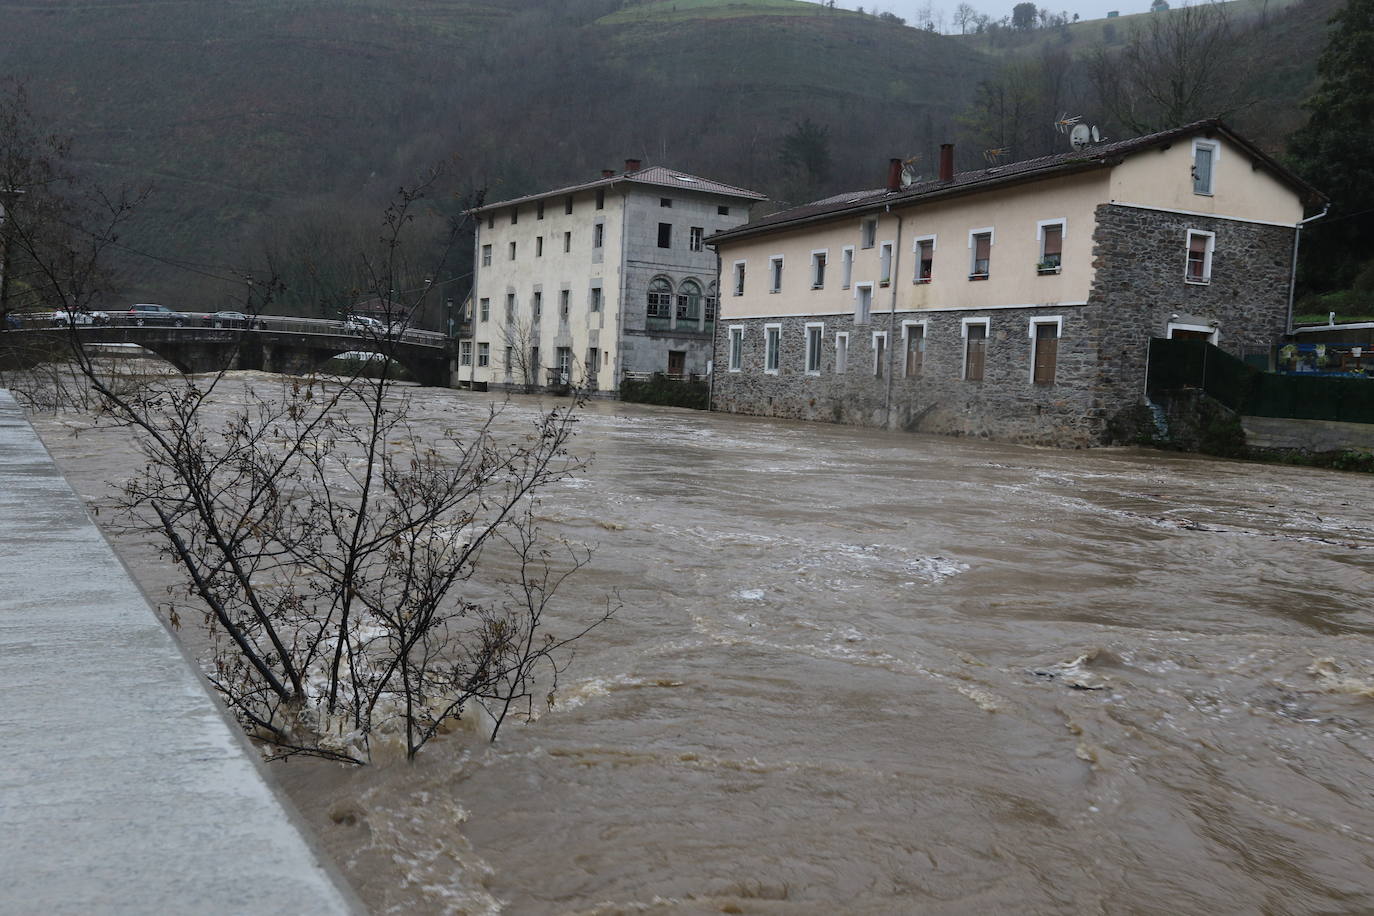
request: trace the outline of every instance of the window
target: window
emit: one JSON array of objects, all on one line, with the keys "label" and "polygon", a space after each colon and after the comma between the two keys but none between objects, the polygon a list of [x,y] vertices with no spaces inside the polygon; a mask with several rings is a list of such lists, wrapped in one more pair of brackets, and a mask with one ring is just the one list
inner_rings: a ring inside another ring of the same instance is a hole
[{"label": "window", "polygon": [[485,322],[489,320],[490,312],[490,302],[489,298],[481,298],[479,301],[479,322]]},{"label": "window", "polygon": [[874,247],[876,243],[876,238],[877,218],[863,220],[861,224],[861,247],[865,249]]},{"label": "window", "polygon": [[459,345],[459,362],[460,366],[472,366],[472,341],[468,340],[462,340]]},{"label": "window", "polygon": [[1062,251],[1065,228],[1065,221],[1061,219],[1037,222],[1037,228],[1040,244],[1040,259],[1037,265],[1037,272],[1041,274],[1059,274],[1062,263]]},{"label": "window", "polygon": [[537,290],[533,292],[532,301],[532,321],[536,323],[539,322],[542,316],[542,291]]},{"label": "window", "polygon": [[494,227],[495,211],[490,211],[487,215],[487,229],[493,229]]},{"label": "window", "polygon": [[589,378],[600,372],[600,352],[598,348],[594,347],[589,347],[587,351],[585,362],[585,373]]},{"label": "window", "polygon": [[926,327],[923,323],[903,323],[903,333],[905,341],[905,362],[904,371],[905,377],[912,378],[922,376],[926,341],[925,336]]},{"label": "window", "polygon": [[805,366],[807,374],[819,374],[821,369],[823,330],[823,323],[806,323],[806,356]]},{"label": "window", "polygon": [[730,215],[730,207],[722,205],[717,208],[718,215],[725,216]]},{"label": "window", "polygon": [[1192,230],[1187,232],[1187,257],[1185,275],[1185,280],[1190,283],[1205,284],[1210,282],[1215,233]]},{"label": "window", "polygon": [[718,314],[718,302],[719,298],[717,285],[713,282],[707,287],[704,309],[704,319],[708,330],[713,330],[713,326]]},{"label": "window", "polygon": [[1193,159],[1191,171],[1193,183],[1193,193],[1209,196],[1213,194],[1213,180],[1219,149],[1216,142],[1202,140],[1193,140]]},{"label": "window", "polygon": [[571,231],[564,231],[563,248],[564,252],[567,253],[571,251],[571,241],[572,235]]},{"label": "window", "polygon": [[536,236],[536,257],[542,257],[544,240],[543,236]]},{"label": "window", "polygon": [[532,346],[530,349],[530,358],[526,373],[526,382],[533,383],[537,378],[538,372],[541,367],[540,354],[540,350],[538,346]]},{"label": "window", "polygon": [[665,249],[671,248],[672,225],[669,223],[658,223],[657,247]]},{"label": "window", "polygon": [[733,295],[740,296],[744,294],[745,284],[746,262],[742,261],[738,261],[734,263],[733,279]]},{"label": "window", "polygon": [[873,370],[874,378],[884,378],[886,363],[886,349],[887,337],[886,332],[876,332],[872,334]]},{"label": "window", "polygon": [[823,289],[825,280],[825,272],[827,257],[827,250],[812,251],[811,260],[812,280],[811,289]]},{"label": "window", "polygon": [[1029,328],[1032,346],[1032,381],[1034,385],[1049,386],[1054,384],[1057,366],[1057,350],[1062,327],[1062,316],[1031,319]]},{"label": "window", "polygon": [[572,195],[567,195],[565,198],[565,214],[570,215],[573,213],[574,200]]},{"label": "window", "polygon": [[914,242],[913,252],[916,256],[915,275],[914,282],[919,283],[929,283],[933,276],[933,259],[936,240],[935,236],[918,237]]},{"label": "window", "polygon": [[536,209],[536,216],[537,220],[543,220],[545,217],[545,201],[541,200],[537,202]]},{"label": "window", "polygon": [[572,361],[572,351],[571,347],[558,347],[556,351],[556,358],[560,383],[567,384],[570,380],[570,373]]},{"label": "window", "polygon": [[783,271],[783,255],[777,255],[770,258],[770,293],[778,293],[781,291]]},{"label": "window", "polygon": [[602,289],[599,287],[594,287],[590,289],[589,302],[589,310],[594,313],[601,311],[602,297]]},{"label": "window", "polygon": [[844,374],[847,370],[847,353],[849,336],[847,332],[840,332],[836,334],[835,347],[835,365],[834,370],[836,374]]},{"label": "window", "polygon": [[593,248],[602,248],[604,239],[604,223],[595,223],[593,231]]},{"label": "window", "polygon": [[962,328],[965,339],[964,365],[963,378],[969,381],[983,381],[984,372],[989,319],[962,319]]},{"label": "window", "polygon": [[509,260],[515,260],[517,252],[517,244],[514,240],[509,243]]},{"label": "window", "polygon": [[660,277],[655,279],[649,284],[646,315],[650,318],[669,319],[673,292],[672,285],[667,279]]},{"label": "window", "polygon": [[670,208],[674,205],[672,199],[668,198],[660,198],[660,206],[666,208]]},{"label": "window", "polygon": [[560,323],[567,323],[570,313],[570,290],[564,289],[560,291],[559,304],[559,319]]},{"label": "window", "polygon": [[855,249],[851,246],[846,246],[842,251],[842,266],[841,287],[844,289],[849,289],[852,282],[852,278]]},{"label": "window", "polygon": [[856,324],[867,324],[870,319],[872,303],[872,283],[865,283],[857,286],[855,292],[856,303],[854,320]]},{"label": "window", "polygon": [[890,285],[893,260],[893,242],[885,242],[881,245],[880,252],[880,285],[885,287]]},{"label": "window", "polygon": [[969,279],[974,280],[983,280],[988,278],[990,263],[990,249],[993,242],[993,230],[989,228],[970,232],[969,241],[969,246],[971,253],[971,259]]},{"label": "window", "polygon": [[596,191],[595,202],[595,209],[600,210],[604,209],[605,197],[605,189],[599,189]]},{"label": "window", "polygon": [[518,206],[511,208],[510,221],[511,225],[515,225],[518,224],[519,210]]},{"label": "window", "polygon": [[685,322],[694,325],[698,322],[700,314],[701,290],[700,284],[696,280],[688,279],[682,282],[679,288],[677,299],[676,317],[679,323]]},{"label": "window", "polygon": [[514,367],[514,348],[511,346],[505,346],[504,366],[507,377],[511,374]]},{"label": "window", "polygon": [[479,342],[477,346],[477,367],[489,367],[490,363],[490,344],[486,342]]},{"label": "window", "polygon": [[481,251],[481,262],[482,266],[491,266],[492,262],[492,248],[491,244],[483,244]]},{"label": "window", "polygon": [[703,251],[704,227],[691,227],[689,231],[689,250],[695,252]]},{"label": "window", "polygon": [[512,292],[506,294],[505,319],[507,323],[513,322],[515,317],[515,294]]},{"label": "window", "polygon": [[730,326],[728,334],[728,372],[741,372],[742,362],[742,350],[744,330],[743,326]]},{"label": "window", "polygon": [[765,325],[765,372],[771,374],[777,374],[779,370],[780,358],[780,344],[781,326],[776,324]]}]

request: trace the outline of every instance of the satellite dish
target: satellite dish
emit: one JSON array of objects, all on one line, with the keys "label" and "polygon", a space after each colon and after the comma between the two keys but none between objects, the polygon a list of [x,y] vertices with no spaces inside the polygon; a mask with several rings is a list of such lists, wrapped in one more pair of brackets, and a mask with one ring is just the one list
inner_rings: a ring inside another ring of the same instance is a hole
[{"label": "satellite dish", "polygon": [[1092,140],[1092,136],[1093,130],[1087,125],[1081,123],[1074,126],[1070,134],[1070,142],[1072,147],[1076,150],[1080,150],[1089,145]]},{"label": "satellite dish", "polygon": [[1091,140],[1093,143],[1097,143],[1101,141],[1101,135],[1098,126],[1094,125],[1090,127]]},{"label": "satellite dish", "polygon": [[900,179],[900,184],[902,188],[907,188],[914,184],[917,177],[913,167],[908,165],[901,168]]}]

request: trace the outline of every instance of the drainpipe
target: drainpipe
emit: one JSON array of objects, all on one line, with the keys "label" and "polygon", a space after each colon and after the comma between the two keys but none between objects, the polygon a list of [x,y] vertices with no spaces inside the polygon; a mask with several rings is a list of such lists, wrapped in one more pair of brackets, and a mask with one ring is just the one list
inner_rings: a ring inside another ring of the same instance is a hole
[{"label": "drainpipe", "polygon": [[1288,303],[1286,329],[1288,336],[1293,333],[1294,304],[1298,251],[1301,231],[1306,224],[1317,220],[1327,215],[1330,206],[1329,201],[1320,213],[1312,217],[1301,220],[1295,224],[1295,231],[1293,244]]},{"label": "drainpipe", "polygon": [[[889,274],[889,280],[891,293],[887,341],[888,361],[884,408],[885,414],[885,427],[891,428],[891,418],[890,407],[894,374],[895,318],[897,299],[900,254],[902,247],[903,215],[897,214],[897,231]],[[885,207],[885,212],[891,213],[890,204]]]},{"label": "drainpipe", "polygon": [[713,396],[714,378],[717,367],[714,361],[715,352],[715,344],[719,337],[719,330],[722,325],[722,313],[723,291],[721,270],[722,260],[718,245],[713,247],[716,262],[715,275],[715,287],[717,291],[717,300],[715,326],[713,330],[711,349],[711,357],[708,363],[708,412],[713,411]]}]

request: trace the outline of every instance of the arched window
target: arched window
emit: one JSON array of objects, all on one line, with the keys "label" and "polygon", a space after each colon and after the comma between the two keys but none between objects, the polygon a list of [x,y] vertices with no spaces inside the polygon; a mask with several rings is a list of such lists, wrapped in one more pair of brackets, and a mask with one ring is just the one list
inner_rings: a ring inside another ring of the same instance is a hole
[{"label": "arched window", "polygon": [[709,324],[715,322],[718,312],[718,304],[719,298],[717,284],[713,281],[707,288],[705,304],[705,321]]},{"label": "arched window", "polygon": [[688,279],[681,282],[677,299],[676,319],[680,322],[685,321],[693,323],[697,322],[700,316],[701,300],[701,286],[696,280]]},{"label": "arched window", "polygon": [[670,317],[673,293],[672,284],[666,278],[657,277],[649,285],[647,299],[647,317],[652,318],[661,318],[666,320]]}]

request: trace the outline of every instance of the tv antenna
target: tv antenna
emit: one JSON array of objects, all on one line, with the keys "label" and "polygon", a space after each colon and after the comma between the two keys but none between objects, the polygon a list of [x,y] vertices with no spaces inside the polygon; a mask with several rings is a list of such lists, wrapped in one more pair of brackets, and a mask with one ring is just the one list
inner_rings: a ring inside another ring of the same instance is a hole
[{"label": "tv antenna", "polygon": [[1068,116],[1066,112],[1063,112],[1055,123],[1056,131],[1062,134],[1068,133],[1071,129],[1081,121],[1081,116]]},{"label": "tv antenna", "polygon": [[1002,156],[1009,154],[1012,151],[1010,147],[988,149],[984,150],[983,155],[986,162],[991,166],[996,166]]}]

